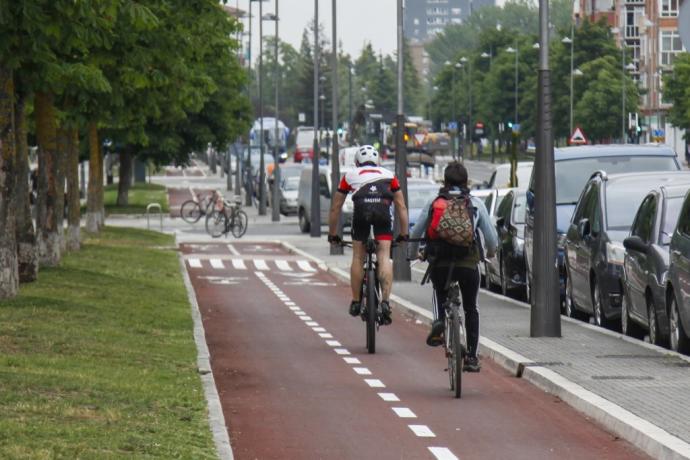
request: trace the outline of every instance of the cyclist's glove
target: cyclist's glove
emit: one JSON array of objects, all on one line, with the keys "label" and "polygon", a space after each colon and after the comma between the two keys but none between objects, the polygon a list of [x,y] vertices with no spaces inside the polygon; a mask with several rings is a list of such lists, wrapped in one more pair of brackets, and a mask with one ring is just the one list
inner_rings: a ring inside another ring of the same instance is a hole
[{"label": "cyclist's glove", "polygon": [[342,244],[342,238],[338,235],[330,235],[329,233],[328,238],[328,243],[333,244]]},{"label": "cyclist's glove", "polygon": [[405,242],[409,240],[409,235],[407,234],[400,234],[396,237],[395,242],[398,243]]}]

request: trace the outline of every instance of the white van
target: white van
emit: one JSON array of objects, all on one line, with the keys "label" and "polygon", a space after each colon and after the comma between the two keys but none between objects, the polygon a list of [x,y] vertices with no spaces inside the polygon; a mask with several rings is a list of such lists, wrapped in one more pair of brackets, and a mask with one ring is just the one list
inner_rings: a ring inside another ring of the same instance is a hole
[{"label": "white van", "polygon": [[[311,226],[311,197],[312,175],[312,166],[308,165],[302,170],[300,178],[298,196],[298,213],[300,230],[304,233],[309,233]],[[328,220],[331,202],[331,193],[338,187],[333,188],[331,181],[331,168],[327,166],[320,166],[319,170],[320,182],[320,218],[322,226],[327,224]],[[348,195],[343,206],[342,212],[344,225],[349,226],[352,220],[353,206],[351,195]],[[341,169],[341,178],[347,170]]]}]

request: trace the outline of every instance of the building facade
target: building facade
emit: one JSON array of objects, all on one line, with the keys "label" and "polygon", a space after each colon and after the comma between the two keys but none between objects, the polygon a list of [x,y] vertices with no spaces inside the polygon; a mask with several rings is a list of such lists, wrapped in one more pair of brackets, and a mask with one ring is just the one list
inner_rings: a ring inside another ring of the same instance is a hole
[{"label": "building facade", "polygon": [[581,17],[597,20],[603,17],[612,28],[619,46],[624,47],[633,66],[628,70],[638,83],[642,97],[639,122],[643,129],[641,141],[666,143],[675,147],[677,151],[684,151],[685,147],[680,130],[675,129],[666,122],[666,114],[670,106],[663,93],[663,73],[672,71],[673,62],[676,55],[684,50],[681,41],[678,29],[678,16],[680,0],[579,0],[574,7],[576,20]]}]

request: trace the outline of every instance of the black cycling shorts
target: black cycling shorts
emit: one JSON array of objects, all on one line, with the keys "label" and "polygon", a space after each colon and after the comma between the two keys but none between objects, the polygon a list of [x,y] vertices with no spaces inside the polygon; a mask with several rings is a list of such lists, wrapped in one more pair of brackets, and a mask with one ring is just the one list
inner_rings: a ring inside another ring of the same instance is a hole
[{"label": "black cycling shorts", "polygon": [[371,206],[363,205],[359,206],[355,205],[352,222],[352,240],[365,242],[368,238],[370,233],[370,228],[373,224],[374,235],[377,241],[391,241],[393,238],[393,224],[390,209],[390,205],[384,206],[378,204]]}]

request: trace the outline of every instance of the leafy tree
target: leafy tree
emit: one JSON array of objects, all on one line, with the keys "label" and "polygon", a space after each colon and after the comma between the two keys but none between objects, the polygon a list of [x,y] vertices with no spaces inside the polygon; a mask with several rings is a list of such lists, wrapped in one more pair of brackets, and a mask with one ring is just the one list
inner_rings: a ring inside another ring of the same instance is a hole
[{"label": "leafy tree", "polygon": [[[690,128],[690,53],[685,53],[676,54],[673,64],[673,71],[664,75],[664,96],[673,104],[669,111],[669,117],[672,124],[679,127]],[[686,134],[686,140],[688,135]]]}]

